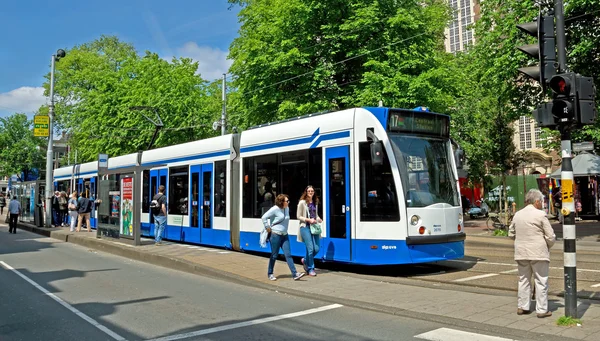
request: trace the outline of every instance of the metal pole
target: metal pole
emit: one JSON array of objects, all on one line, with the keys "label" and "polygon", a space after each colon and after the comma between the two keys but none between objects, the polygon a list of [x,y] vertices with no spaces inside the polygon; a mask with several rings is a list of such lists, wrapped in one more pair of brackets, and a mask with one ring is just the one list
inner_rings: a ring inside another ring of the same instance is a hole
[{"label": "metal pole", "polygon": [[562,155],[561,178],[562,205],[563,225],[564,257],[564,278],[565,300],[565,316],[570,317],[577,318],[577,291],[576,268],[576,236],[574,194],[573,171],[571,159],[571,135],[569,126],[563,126],[561,129],[561,143]]},{"label": "metal pole", "polygon": [[226,83],[226,75],[224,72],[223,76],[222,87],[222,105],[221,126],[221,134],[224,135],[226,134]]},{"label": "metal pole", "polygon": [[556,27],[556,43],[557,51],[558,67],[558,74],[566,72],[566,42],[564,13],[563,2],[562,0],[555,0],[554,3],[555,23]]},{"label": "metal pole", "polygon": [[52,183],[53,175],[53,129],[54,107],[54,78],[56,55],[52,55],[51,64],[50,93],[49,116],[49,124],[48,128],[49,130],[47,154],[46,167],[46,220],[45,225],[48,229],[52,224],[52,211],[53,181]]}]

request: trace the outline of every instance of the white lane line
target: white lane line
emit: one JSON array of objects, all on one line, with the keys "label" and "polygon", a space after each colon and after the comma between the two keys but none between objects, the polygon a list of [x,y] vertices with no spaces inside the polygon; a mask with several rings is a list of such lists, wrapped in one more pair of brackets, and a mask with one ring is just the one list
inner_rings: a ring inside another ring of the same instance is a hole
[{"label": "white lane line", "polygon": [[462,282],[479,279],[496,276],[498,276],[498,274],[494,273],[488,273],[490,274],[486,274],[468,277],[459,279],[453,280],[453,282]]},{"label": "white lane line", "polygon": [[232,252],[227,251],[223,251],[221,252],[217,252],[220,254],[227,254]]},{"label": "white lane line", "polygon": [[596,287],[600,287],[600,282],[599,284],[592,285],[590,286],[595,288]]},{"label": "white lane line", "polygon": [[[478,261],[456,260],[447,260],[447,262],[454,262],[471,264],[475,264],[496,265],[500,265],[504,266],[517,267],[517,265],[516,264],[504,263],[488,262],[484,261]],[[577,267],[577,272],[589,272],[600,273],[600,270],[590,269],[585,269]],[[564,267],[550,267],[550,269],[559,270],[564,270]]]},{"label": "white lane line", "polygon": [[193,249],[199,249],[199,247],[197,246],[187,246],[188,248]]},{"label": "white lane line", "polygon": [[98,322],[92,318],[83,313],[44,288],[6,263],[0,260],[0,265],[2,265],[5,269],[10,270],[38,289],[51,298],[72,312],[111,337],[116,340],[125,341],[126,339],[111,330]]},{"label": "white lane line", "polygon": [[511,269],[513,270],[509,270],[500,272],[502,274],[508,274],[518,272],[518,269]]},{"label": "white lane line", "polygon": [[414,336],[417,338],[433,341],[515,341],[517,340],[475,333],[461,331],[448,328],[440,328],[435,330]]},{"label": "white lane line", "polygon": [[270,317],[253,320],[216,327],[197,331],[169,336],[153,339],[146,341],[170,341],[183,339],[198,336],[219,332],[243,327],[252,326],[265,323],[307,315],[342,307],[344,305],[336,304],[335,304],[293,313]]}]

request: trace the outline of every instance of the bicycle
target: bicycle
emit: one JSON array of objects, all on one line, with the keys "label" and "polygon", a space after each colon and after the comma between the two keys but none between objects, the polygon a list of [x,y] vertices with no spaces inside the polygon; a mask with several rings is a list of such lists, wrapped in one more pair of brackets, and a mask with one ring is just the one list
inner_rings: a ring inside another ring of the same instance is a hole
[{"label": "bicycle", "polygon": [[499,229],[507,231],[512,221],[513,215],[509,213],[508,219],[508,223],[506,224],[503,223],[504,219],[504,213],[490,213],[487,220],[486,219],[486,224],[488,232],[490,232],[494,230]]}]

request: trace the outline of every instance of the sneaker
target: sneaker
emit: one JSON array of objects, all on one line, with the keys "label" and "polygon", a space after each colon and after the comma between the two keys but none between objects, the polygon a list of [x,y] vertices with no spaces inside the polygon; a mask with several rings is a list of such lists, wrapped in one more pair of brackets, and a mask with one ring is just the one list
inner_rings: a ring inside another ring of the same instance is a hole
[{"label": "sneaker", "polygon": [[314,277],[318,276],[317,275],[317,273],[313,270],[312,270],[308,272],[308,275]]},{"label": "sneaker", "polygon": [[297,273],[293,276],[293,280],[298,280],[304,276],[306,274],[303,272],[299,272],[301,273]]},{"label": "sneaker", "polygon": [[530,310],[526,310],[519,308],[518,307],[517,314],[517,315],[530,314],[531,312]]},{"label": "sneaker", "polygon": [[162,245],[162,242],[157,242],[156,241],[155,246],[159,246]]},{"label": "sneaker", "polygon": [[306,273],[307,272],[309,271],[309,270],[306,264],[305,263],[305,258],[301,258],[301,262]]},{"label": "sneaker", "polygon": [[278,279],[272,274],[270,274],[268,278],[270,279],[268,280],[275,281]]}]

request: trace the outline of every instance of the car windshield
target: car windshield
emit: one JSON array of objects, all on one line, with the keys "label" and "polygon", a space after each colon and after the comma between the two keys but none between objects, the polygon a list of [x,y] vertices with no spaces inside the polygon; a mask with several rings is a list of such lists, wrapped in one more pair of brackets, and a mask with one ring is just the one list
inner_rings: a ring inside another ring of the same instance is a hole
[{"label": "car windshield", "polygon": [[400,173],[407,207],[424,207],[438,203],[445,203],[455,206],[460,206],[460,201],[456,179],[452,170],[451,155],[449,141],[436,138],[430,138],[417,136],[391,135],[390,137]]}]

